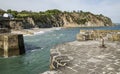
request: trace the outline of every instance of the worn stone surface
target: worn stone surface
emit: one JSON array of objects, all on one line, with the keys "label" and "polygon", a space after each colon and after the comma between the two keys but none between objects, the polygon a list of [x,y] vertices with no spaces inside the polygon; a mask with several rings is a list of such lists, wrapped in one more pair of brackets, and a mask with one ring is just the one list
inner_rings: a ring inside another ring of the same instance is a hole
[{"label": "worn stone surface", "polygon": [[92,40],[98,40],[102,38],[105,40],[112,41],[120,41],[120,30],[80,30],[80,31],[79,35],[78,33],[76,37],[78,41]]},{"label": "worn stone surface", "polygon": [[6,57],[20,55],[20,54],[24,54],[25,52],[24,43],[23,39],[23,35],[21,34],[16,34],[6,33],[4,34],[0,34],[0,56]]},{"label": "worn stone surface", "polygon": [[[100,42],[98,41],[84,41],[78,42],[80,41],[73,41],[75,42],[71,42],[63,44],[57,46],[52,49],[51,49],[50,53],[51,51],[51,69],[54,69],[58,72],[52,73],[55,74],[120,74],[120,42],[105,42],[105,44],[106,48],[100,48],[99,45],[100,47]],[[58,61],[58,60],[55,59],[59,57],[59,58],[61,57],[62,59]],[[65,60],[69,60],[62,63],[60,62],[63,61]],[[63,59],[64,58],[60,56],[68,57]],[[50,71],[49,73],[45,73],[47,74],[51,74]],[[56,62],[56,61],[59,63],[58,65]],[[52,63],[56,63],[57,64],[52,64]]]}]

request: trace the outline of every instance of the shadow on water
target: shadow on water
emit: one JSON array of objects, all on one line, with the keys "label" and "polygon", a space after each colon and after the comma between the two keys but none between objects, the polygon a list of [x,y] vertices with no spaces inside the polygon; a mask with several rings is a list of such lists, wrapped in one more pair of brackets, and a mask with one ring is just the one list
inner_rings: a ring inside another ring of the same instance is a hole
[{"label": "shadow on water", "polygon": [[23,43],[25,44],[25,48],[26,52],[34,50],[42,49],[41,48],[40,46],[36,46],[28,43]]}]

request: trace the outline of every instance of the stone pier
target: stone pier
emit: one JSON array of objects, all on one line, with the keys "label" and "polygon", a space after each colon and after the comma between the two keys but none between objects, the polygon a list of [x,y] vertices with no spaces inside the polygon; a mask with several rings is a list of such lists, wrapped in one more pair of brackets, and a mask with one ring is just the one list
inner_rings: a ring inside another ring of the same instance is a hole
[{"label": "stone pier", "polygon": [[[79,34],[77,36],[77,41],[70,42],[63,44],[58,45],[50,50],[50,71],[45,72],[42,74],[120,74],[120,30],[81,30]],[[101,47],[101,42],[98,40],[102,37],[105,41],[105,46],[103,47]]]},{"label": "stone pier", "polygon": [[106,48],[100,48],[99,45],[100,45],[99,41],[91,40],[87,41],[76,41],[63,44],[59,45],[58,45],[50,50],[51,58],[50,67],[51,71],[44,72],[43,74],[120,74],[120,42],[117,42],[109,41],[105,43]]},{"label": "stone pier", "polygon": [[24,43],[23,36],[22,34],[16,34],[6,33],[2,33],[4,34],[0,34],[0,56],[5,57],[15,56],[20,55],[25,53]]},{"label": "stone pier", "polygon": [[108,41],[120,41],[120,30],[80,30],[80,32],[81,33],[77,34],[76,39],[79,41],[94,40],[97,40],[101,38],[101,37]]}]

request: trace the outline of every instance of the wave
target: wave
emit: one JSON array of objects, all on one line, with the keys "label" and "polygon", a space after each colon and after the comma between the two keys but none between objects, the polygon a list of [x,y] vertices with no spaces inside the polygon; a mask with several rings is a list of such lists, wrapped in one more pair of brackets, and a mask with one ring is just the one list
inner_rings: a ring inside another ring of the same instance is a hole
[{"label": "wave", "polygon": [[31,30],[31,34],[24,34],[24,36],[31,36],[43,34],[47,32],[52,32],[56,30],[60,30],[62,28],[60,27],[56,28],[52,28],[44,29],[40,29],[37,31]]},{"label": "wave", "polygon": [[43,31],[38,31],[40,32],[34,32],[34,35],[42,34],[46,32]]}]

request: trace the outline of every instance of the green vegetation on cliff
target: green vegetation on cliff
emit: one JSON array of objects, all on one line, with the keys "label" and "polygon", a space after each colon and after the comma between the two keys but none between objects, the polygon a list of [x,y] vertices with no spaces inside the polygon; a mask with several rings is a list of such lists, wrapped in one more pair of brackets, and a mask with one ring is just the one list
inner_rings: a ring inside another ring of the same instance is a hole
[{"label": "green vegetation on cliff", "polygon": [[31,22],[34,23],[34,27],[76,27],[80,26],[78,27],[84,26],[82,27],[91,26],[112,26],[113,24],[110,18],[103,16],[102,14],[98,15],[93,14],[89,12],[78,11],[76,12],[77,11],[70,12],[64,11],[64,12],[57,9],[49,10],[42,12],[44,11],[36,12],[28,11],[24,10],[19,12],[14,10],[8,9],[10,10],[4,11],[5,10],[0,10],[0,14],[9,13],[10,13],[17,19],[22,19],[27,20],[27,18],[33,18],[29,21],[33,21]]}]

